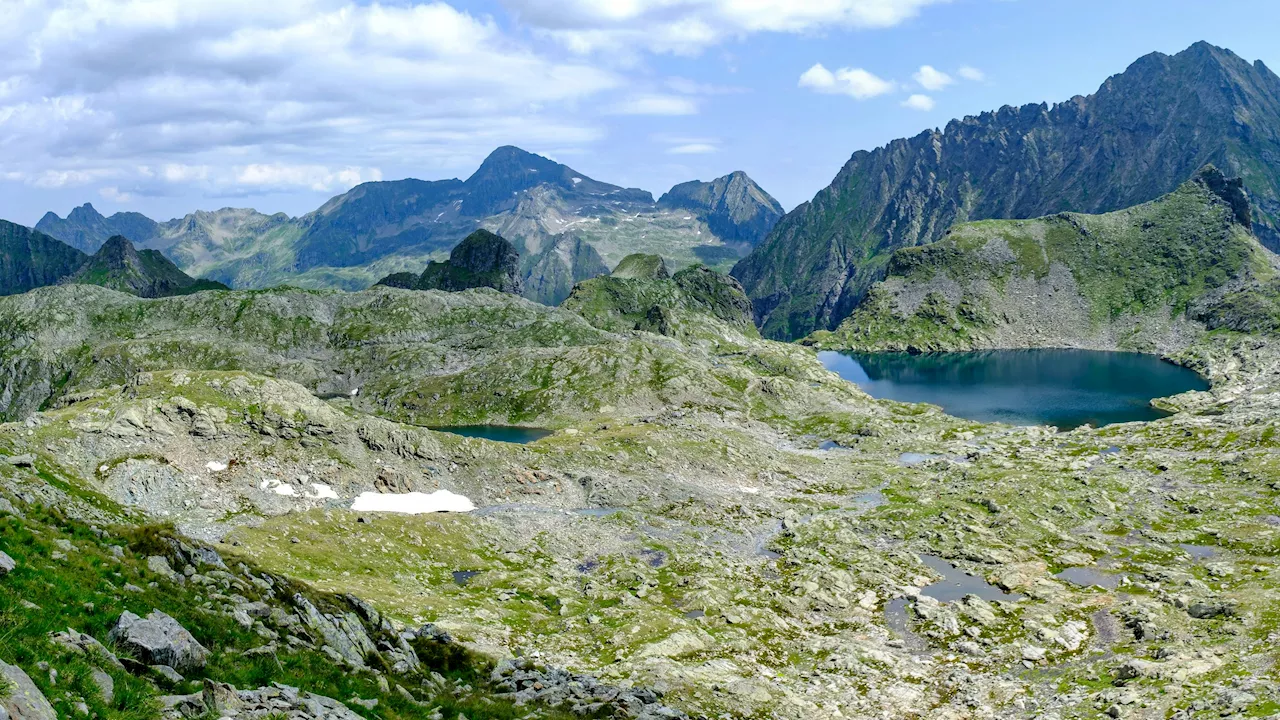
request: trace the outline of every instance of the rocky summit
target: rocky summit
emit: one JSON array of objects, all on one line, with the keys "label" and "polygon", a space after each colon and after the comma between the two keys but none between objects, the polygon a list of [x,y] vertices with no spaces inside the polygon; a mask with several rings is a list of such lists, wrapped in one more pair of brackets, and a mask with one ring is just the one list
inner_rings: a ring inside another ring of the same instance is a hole
[{"label": "rocky summit", "polygon": [[1176,55],[1150,54],[1104,82],[1096,93],[1055,104],[1009,107],[948,123],[945,128],[894,141],[873,151],[856,151],[829,186],[783,218],[764,241],[732,270],[753,301],[758,323],[769,338],[796,339],[816,330],[834,329],[883,275],[895,249],[936,241],[957,221],[1031,218],[1064,211],[1094,213],[1117,210],[1154,199],[1172,191],[1206,163],[1242,178],[1254,205],[1256,236],[1268,248],[1280,251],[1280,172],[1274,159],[1280,151],[1280,77],[1259,61],[1251,64],[1227,50],[1201,42]]},{"label": "rocky summit", "polygon": [[164,255],[155,250],[138,251],[128,239],[122,236],[112,236],[73,274],[63,282],[98,285],[149,298],[164,297],[208,290],[229,289],[224,285],[213,281],[197,280],[184,273]]},{"label": "rocky summit", "polygon": [[485,287],[512,294],[521,294],[522,286],[519,270],[519,256],[515,248],[504,238],[484,230],[477,230],[455,247],[446,262],[431,262],[415,282],[410,283],[406,274],[394,274],[380,281],[379,285],[424,290],[440,290],[456,292],[474,288]]}]

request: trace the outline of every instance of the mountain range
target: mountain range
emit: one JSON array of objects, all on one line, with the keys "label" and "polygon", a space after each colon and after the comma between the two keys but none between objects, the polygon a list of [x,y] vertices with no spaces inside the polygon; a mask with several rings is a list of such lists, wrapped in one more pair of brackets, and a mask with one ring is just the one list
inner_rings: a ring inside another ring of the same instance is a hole
[{"label": "mountain range", "polygon": [[1254,232],[1265,247],[1280,248],[1280,78],[1259,61],[1252,64],[1225,49],[1201,42],[1176,55],[1151,53],[1104,82],[1096,93],[1059,103],[1010,107],[951,122],[942,130],[930,130],[870,151],[856,151],[829,186],[789,213],[731,273],[742,282],[753,302],[757,322],[767,337],[792,340],[839,324],[883,274],[895,249],[937,241],[954,224],[972,220],[1029,218],[1067,211],[1093,213],[1108,212],[1155,199],[1175,189],[1208,163],[1242,179],[1254,209]]},{"label": "mountain range", "polygon": [[441,260],[459,241],[480,227],[512,241],[521,255],[527,297],[553,305],[566,298],[573,283],[601,273],[634,251],[658,253],[679,268],[701,261],[726,271],[752,248],[783,214],[782,206],[741,171],[708,183],[692,182],[677,185],[657,203],[649,192],[600,182],[550,159],[509,146],[496,149],[467,180],[409,180],[363,183],[299,218],[239,208],[197,213],[159,223],[137,213],[118,213],[105,218],[89,204],[74,209],[65,219],[49,212],[35,228],[85,252],[93,252],[110,237],[123,234],[142,248],[160,250],[186,272],[241,288],[259,288],[284,283],[308,287],[362,289],[390,272],[421,272],[431,260]]}]

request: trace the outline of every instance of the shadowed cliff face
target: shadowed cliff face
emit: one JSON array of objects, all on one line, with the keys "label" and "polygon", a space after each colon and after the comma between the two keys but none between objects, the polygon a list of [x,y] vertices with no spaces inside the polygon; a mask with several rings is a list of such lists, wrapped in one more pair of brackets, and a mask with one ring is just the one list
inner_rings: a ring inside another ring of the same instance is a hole
[{"label": "shadowed cliff face", "polygon": [[19,294],[35,288],[53,284],[74,273],[86,260],[86,256],[77,249],[44,234],[6,221],[0,221],[0,295]]},{"label": "shadowed cliff face", "polygon": [[856,152],[828,188],[787,215],[753,253],[732,270],[752,298],[758,322],[767,336],[790,339],[839,324],[881,275],[894,249],[938,240],[954,223],[980,219],[1037,217],[1063,211],[1107,212],[1151,200],[1172,191],[1207,163],[1241,177],[1254,207],[1254,233],[1270,249],[1280,248],[1280,79],[1260,62],[1250,64],[1229,51],[1201,42],[1174,56],[1155,53],[1139,59],[1122,74],[1109,78],[1095,94],[1058,104],[1011,107],[949,123],[943,132],[931,131],[869,151]]}]

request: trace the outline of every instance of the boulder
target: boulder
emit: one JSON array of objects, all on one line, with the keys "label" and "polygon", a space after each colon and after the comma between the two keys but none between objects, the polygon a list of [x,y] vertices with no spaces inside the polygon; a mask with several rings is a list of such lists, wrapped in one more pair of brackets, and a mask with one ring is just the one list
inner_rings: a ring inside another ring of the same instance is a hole
[{"label": "boulder", "polygon": [[0,661],[0,682],[6,683],[8,692],[0,701],[0,707],[10,720],[58,720],[58,716],[50,704],[25,672],[20,668]]},{"label": "boulder", "polygon": [[204,668],[210,652],[171,616],[154,609],[145,619],[127,611],[123,613],[108,638],[120,647],[133,652],[140,660],[149,665],[166,665],[180,671]]},{"label": "boulder", "polygon": [[0,577],[4,576],[16,569],[17,565],[15,560],[7,554],[1,551],[0,552]]}]

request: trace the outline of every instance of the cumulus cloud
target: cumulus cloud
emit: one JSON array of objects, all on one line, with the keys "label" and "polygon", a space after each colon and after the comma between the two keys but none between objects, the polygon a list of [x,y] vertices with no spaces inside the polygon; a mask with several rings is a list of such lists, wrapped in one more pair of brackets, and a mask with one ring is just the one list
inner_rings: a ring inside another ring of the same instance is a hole
[{"label": "cumulus cloud", "polygon": [[383,5],[343,0],[56,0],[38,2],[3,2],[6,18],[0,26],[0,152],[5,159],[6,175],[43,188],[106,183],[119,195],[160,192],[165,185],[184,183],[232,193],[297,188],[332,190],[375,177],[388,165],[417,168],[467,164],[501,142],[572,147],[599,139],[601,132],[580,110],[581,101],[625,87],[625,79],[584,61],[553,58],[504,33],[493,19],[469,14],[437,0],[414,0]]},{"label": "cumulus cloud", "polygon": [[982,82],[986,78],[985,73],[977,68],[970,66],[963,66],[956,72],[960,77],[966,80]]},{"label": "cumulus cloud", "polygon": [[819,62],[802,74],[799,80],[799,86],[826,94],[845,94],[861,100],[892,92],[896,87],[894,83],[880,78],[862,68],[842,68],[832,72]]},{"label": "cumulus cloud", "polygon": [[935,106],[935,101],[929,96],[922,94],[911,94],[902,104],[903,106],[911,109],[923,111],[931,111]]},{"label": "cumulus cloud", "polygon": [[918,84],[926,90],[933,91],[939,91],[954,83],[954,79],[949,75],[934,68],[928,65],[924,65],[912,76]]},{"label": "cumulus cloud", "polygon": [[574,51],[582,53],[601,51],[617,52],[621,48],[640,48],[656,52],[692,54],[727,40],[762,32],[791,33],[813,32],[827,28],[882,28],[897,25],[915,16],[924,8],[947,0],[701,0],[621,0],[610,2],[595,0],[503,0],[504,5],[513,10],[522,21]]},{"label": "cumulus cloud", "polygon": [[129,203],[132,199],[132,194],[120,191],[117,187],[111,186],[99,188],[99,195],[105,199],[120,204]]}]

